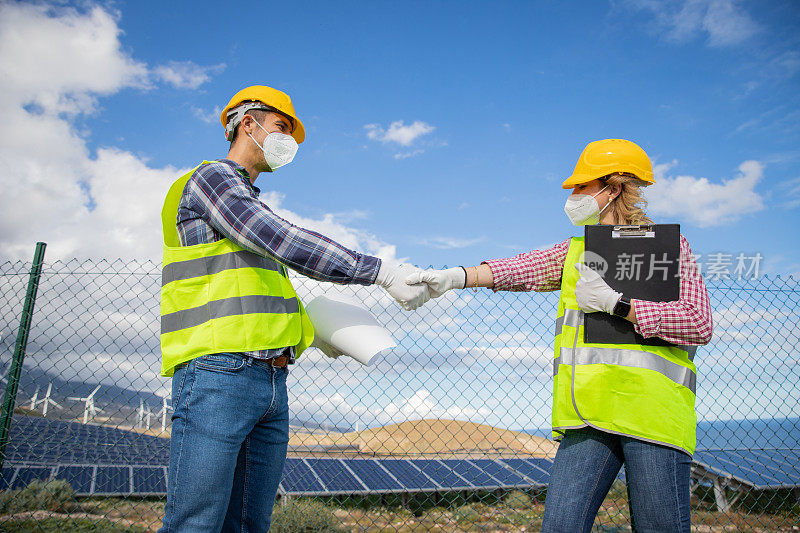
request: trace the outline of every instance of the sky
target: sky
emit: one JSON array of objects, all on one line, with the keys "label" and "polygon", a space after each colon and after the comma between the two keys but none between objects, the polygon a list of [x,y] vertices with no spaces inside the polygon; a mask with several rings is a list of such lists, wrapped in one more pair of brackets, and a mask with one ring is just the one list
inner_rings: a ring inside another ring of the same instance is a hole
[{"label": "sky", "polygon": [[[560,188],[587,142],[604,138],[627,138],[643,146],[653,161],[657,183],[646,190],[647,212],[657,223],[678,223],[702,263],[715,254],[762,256],[759,275],[800,276],[800,36],[800,6],[796,2],[712,0],[655,0],[491,2],[249,2],[169,1],[0,2],[0,181],[0,261],[30,260],[36,240],[48,242],[47,260],[160,260],[160,209],[170,182],[202,160],[224,157],[228,151],[218,113],[237,90],[259,83],[288,92],[308,134],[292,164],[257,179],[265,203],[289,221],[321,232],[358,251],[424,266],[467,265],[545,247],[582,232],[570,224],[562,209],[568,192]],[[400,413],[409,400],[423,406],[433,387],[422,385],[387,398]],[[510,341],[499,336],[483,347],[495,349]]]}]

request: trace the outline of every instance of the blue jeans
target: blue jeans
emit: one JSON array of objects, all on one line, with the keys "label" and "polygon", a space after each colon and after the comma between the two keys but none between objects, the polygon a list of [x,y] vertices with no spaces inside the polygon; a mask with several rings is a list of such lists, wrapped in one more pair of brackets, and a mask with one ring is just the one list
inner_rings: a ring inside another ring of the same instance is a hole
[{"label": "blue jeans", "polygon": [[288,440],[288,403],[286,385],[287,369],[273,368],[266,363],[240,354],[224,353],[200,357],[176,369],[172,381],[173,414],[165,516],[160,533],[187,532],[267,532],[270,526],[272,511],[286,456]]},{"label": "blue jeans", "polygon": [[567,430],[557,452],[546,497],[542,532],[590,532],[597,513],[623,463],[626,468],[626,479],[633,532],[690,532],[689,485],[691,458],[686,453],[667,447],[628,437],[612,434],[588,428]]}]

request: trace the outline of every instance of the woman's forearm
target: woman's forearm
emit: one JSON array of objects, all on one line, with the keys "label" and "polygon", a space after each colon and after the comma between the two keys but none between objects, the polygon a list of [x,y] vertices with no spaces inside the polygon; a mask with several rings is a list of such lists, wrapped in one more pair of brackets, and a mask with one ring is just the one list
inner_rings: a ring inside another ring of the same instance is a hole
[{"label": "woman's forearm", "polygon": [[628,315],[624,318],[634,324],[638,324],[638,321],[636,315],[635,306],[635,302],[631,300],[631,306]]},{"label": "woman's forearm", "polygon": [[482,264],[472,267],[465,267],[467,275],[465,288],[481,287],[492,288],[494,287],[494,280],[492,271],[488,264]]}]

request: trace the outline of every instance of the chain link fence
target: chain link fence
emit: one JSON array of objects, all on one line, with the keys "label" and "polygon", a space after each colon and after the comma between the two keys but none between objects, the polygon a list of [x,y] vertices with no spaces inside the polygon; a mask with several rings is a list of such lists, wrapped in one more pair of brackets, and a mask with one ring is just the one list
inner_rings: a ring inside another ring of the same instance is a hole
[{"label": "chain link fence", "polygon": [[[333,290],[362,301],[399,343],[365,367],[350,358],[328,359],[312,348],[290,369],[288,381],[291,423],[288,459],[274,515],[273,531],[537,531],[541,525],[549,468],[557,446],[550,438],[553,326],[558,293],[508,293],[453,291],[412,313],[402,311],[383,291],[372,287],[340,287],[295,277],[294,284],[303,301]],[[159,376],[159,310],[160,265],[151,261],[69,261],[44,264],[0,478],[0,531],[156,531],[163,515],[170,426],[170,381]],[[719,279],[708,282],[715,320],[715,339],[697,352],[698,449],[692,471],[692,523],[697,531],[793,531],[800,525],[800,411],[800,286],[792,277],[763,277],[754,279]],[[0,265],[0,371],[5,377],[10,367],[32,263],[7,262]],[[630,523],[623,471],[603,504],[594,526],[599,531],[629,530]]]}]

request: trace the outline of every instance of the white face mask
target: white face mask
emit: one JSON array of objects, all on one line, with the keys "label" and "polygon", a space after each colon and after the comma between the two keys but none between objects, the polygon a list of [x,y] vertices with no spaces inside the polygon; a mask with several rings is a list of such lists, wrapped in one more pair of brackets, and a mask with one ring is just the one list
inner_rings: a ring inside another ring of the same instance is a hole
[{"label": "white face mask", "polygon": [[298,151],[298,145],[292,136],[278,132],[269,132],[255,120],[256,124],[267,133],[263,145],[259,145],[252,135],[248,134],[253,141],[262,149],[266,163],[272,172],[273,171],[291,162]]},{"label": "white face mask", "polygon": [[589,225],[594,225],[599,223],[601,213],[611,202],[607,203],[601,211],[595,198],[608,187],[607,185],[593,196],[582,194],[573,194],[568,197],[564,209],[571,222],[576,226]]}]

